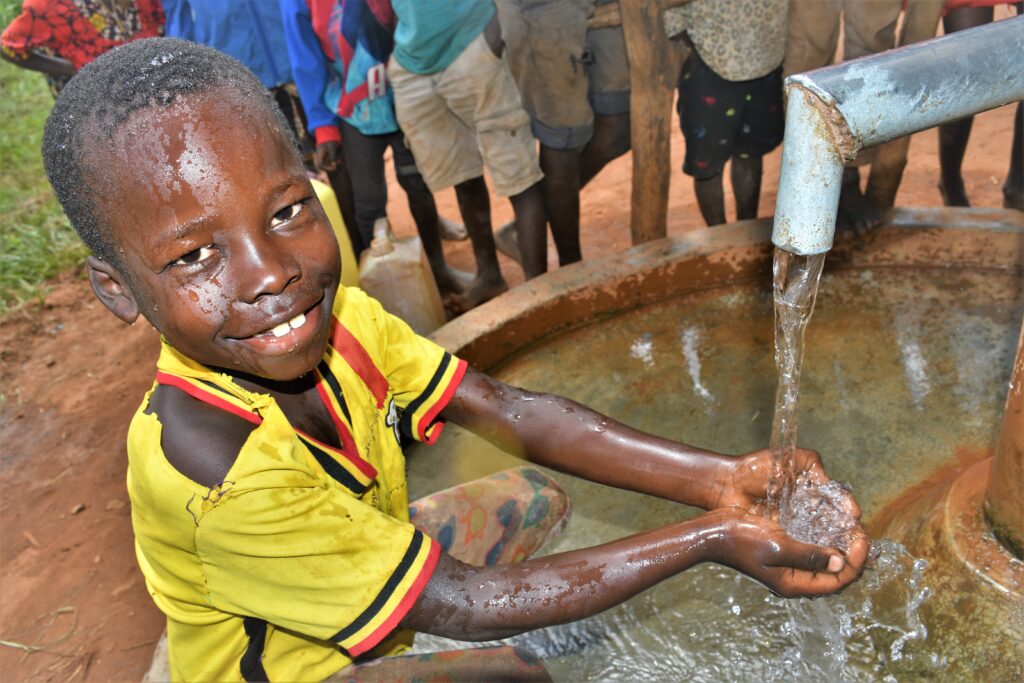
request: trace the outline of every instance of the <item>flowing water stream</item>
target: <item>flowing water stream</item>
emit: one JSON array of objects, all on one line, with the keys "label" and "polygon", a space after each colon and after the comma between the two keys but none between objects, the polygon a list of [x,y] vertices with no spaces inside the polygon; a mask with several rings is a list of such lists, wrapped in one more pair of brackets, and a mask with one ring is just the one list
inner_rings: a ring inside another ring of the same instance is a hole
[{"label": "flowing water stream", "polygon": [[801,373],[804,354],[804,340],[806,328],[813,314],[821,274],[826,253],[804,256],[775,248],[773,264],[773,296],[775,329],[774,354],[778,377],[770,445],[773,455],[773,478],[768,492],[767,513],[777,519],[789,534],[798,540],[848,550],[850,534],[858,527],[857,520],[849,513],[849,490],[836,480],[821,485],[795,469],[794,456],[797,439]]}]

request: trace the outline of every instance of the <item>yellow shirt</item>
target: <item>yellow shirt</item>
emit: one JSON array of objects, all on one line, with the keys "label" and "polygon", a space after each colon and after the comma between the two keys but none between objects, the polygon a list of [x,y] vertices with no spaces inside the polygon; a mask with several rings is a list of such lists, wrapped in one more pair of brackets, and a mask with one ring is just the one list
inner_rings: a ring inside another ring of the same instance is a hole
[{"label": "yellow shirt", "polygon": [[161,424],[156,414],[146,414],[151,389],[133,418],[128,437],[128,484],[138,560],[153,599],[167,617],[171,669],[174,680],[319,680],[336,672],[362,653],[397,654],[410,644],[412,635],[395,629],[429,580],[440,550],[436,543],[409,524],[405,464],[397,432],[433,444],[444,425],[436,419],[465,374],[466,364],[417,334],[359,290],[341,287],[335,306],[331,340],[317,371],[319,392],[338,429],[342,449],[335,449],[295,430],[270,395],[245,391],[228,376],[195,363],[164,343],[158,363],[157,382],[173,386],[256,424],[223,482],[211,489],[187,479],[168,462],[161,449]]}]

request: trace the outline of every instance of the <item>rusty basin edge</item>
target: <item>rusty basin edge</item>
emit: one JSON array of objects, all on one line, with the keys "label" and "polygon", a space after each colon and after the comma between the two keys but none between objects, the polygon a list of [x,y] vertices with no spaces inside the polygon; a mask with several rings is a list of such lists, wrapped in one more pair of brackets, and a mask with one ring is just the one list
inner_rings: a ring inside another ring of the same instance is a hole
[{"label": "rusty basin edge", "polygon": [[[431,335],[437,343],[485,371],[542,339],[590,322],[683,294],[758,279],[770,287],[771,253],[771,218],[733,223],[654,241],[613,254],[563,267],[530,281],[448,323]],[[911,267],[941,267],[1024,272],[1024,214],[1015,210],[956,208],[916,208],[892,210],[885,224],[865,238],[838,239],[826,268]]]}]

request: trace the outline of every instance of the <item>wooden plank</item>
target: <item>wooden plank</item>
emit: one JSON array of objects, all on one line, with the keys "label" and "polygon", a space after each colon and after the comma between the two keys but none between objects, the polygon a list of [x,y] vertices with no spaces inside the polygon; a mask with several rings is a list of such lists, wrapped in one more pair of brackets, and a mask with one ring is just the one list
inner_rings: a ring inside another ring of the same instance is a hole
[{"label": "wooden plank", "polygon": [[620,0],[619,7],[631,73],[631,129],[633,156],[631,207],[631,232],[633,245],[666,237],[669,183],[671,168],[670,148],[673,98],[683,59],[684,47],[681,41],[668,39],[664,32],[662,15],[666,0]]}]

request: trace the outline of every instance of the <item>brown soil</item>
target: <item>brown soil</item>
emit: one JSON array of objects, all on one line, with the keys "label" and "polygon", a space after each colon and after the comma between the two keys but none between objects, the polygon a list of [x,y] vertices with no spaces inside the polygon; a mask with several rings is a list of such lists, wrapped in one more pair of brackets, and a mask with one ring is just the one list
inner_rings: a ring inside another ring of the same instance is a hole
[{"label": "brown soil", "polygon": [[[125,435],[129,419],[152,380],[159,338],[145,322],[127,329],[94,300],[80,274],[70,273],[56,283],[44,306],[23,310],[0,321],[0,468],[0,676],[6,681],[138,681],[147,668],[164,620],[149,599],[135,562],[125,481]],[[583,193],[582,239],[585,256],[598,256],[630,247],[628,216],[631,160],[628,156],[609,166]],[[1008,165],[1013,109],[1006,107],[977,117],[963,170],[968,192],[975,206],[996,207],[1002,204],[1001,185]],[[936,132],[931,130],[915,137],[897,203],[901,206],[938,206]],[[674,172],[668,234],[675,235],[703,226],[688,177]],[[780,153],[766,157],[761,214],[772,213]],[[392,220],[400,233],[411,233],[411,220],[398,187],[392,182]],[[450,260],[456,267],[473,270],[472,255],[467,242],[447,246]],[[522,271],[502,256],[502,267],[511,285],[522,283]],[[495,226],[510,218],[508,201],[494,199]],[[438,197],[443,214],[458,217],[452,192]],[[681,167],[683,144],[677,129],[673,142],[673,167]],[[548,257],[552,268],[557,264],[553,247]]]}]

